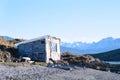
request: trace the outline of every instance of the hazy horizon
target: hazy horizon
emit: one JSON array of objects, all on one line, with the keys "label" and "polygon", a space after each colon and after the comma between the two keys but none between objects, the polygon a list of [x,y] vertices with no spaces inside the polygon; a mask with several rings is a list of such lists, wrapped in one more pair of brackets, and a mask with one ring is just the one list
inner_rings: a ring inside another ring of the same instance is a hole
[{"label": "hazy horizon", "polygon": [[101,1],[93,0],[83,0],[85,1],[79,0],[57,0],[59,1],[53,0],[43,0],[45,1],[38,0],[32,1],[34,0],[1,0],[0,3],[0,35],[4,35],[16,38],[30,39],[46,35],[50,35],[61,38],[62,41],[67,42],[81,41],[84,42],[91,42],[95,41],[95,42],[107,37],[120,38],[120,12],[120,1],[118,0],[112,1],[114,0],[99,0]]}]

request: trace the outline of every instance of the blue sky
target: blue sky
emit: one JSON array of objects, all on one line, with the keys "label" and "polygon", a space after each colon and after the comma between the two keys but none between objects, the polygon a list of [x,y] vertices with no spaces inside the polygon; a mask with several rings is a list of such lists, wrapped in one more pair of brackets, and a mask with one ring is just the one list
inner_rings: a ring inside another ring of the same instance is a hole
[{"label": "blue sky", "polygon": [[89,42],[96,41],[100,40],[102,38],[109,37],[120,38],[120,0],[0,0],[0,35],[8,35],[8,36],[20,38],[29,39],[41,36],[46,35],[48,34],[53,36],[60,37],[62,41],[70,42],[77,41]]}]

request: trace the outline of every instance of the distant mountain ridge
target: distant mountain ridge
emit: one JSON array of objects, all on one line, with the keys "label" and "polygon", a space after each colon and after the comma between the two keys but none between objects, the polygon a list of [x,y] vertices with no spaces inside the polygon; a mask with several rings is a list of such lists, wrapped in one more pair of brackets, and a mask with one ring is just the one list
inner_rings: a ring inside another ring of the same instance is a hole
[{"label": "distant mountain ridge", "polygon": [[109,38],[105,38],[97,42],[90,43],[76,42],[72,43],[68,43],[62,42],[61,45],[61,52],[65,52],[68,51],[72,53],[78,54],[83,53],[81,54],[99,53],[108,51],[116,49],[119,49],[120,47],[120,38],[117,38],[115,39],[111,37],[107,37]]}]

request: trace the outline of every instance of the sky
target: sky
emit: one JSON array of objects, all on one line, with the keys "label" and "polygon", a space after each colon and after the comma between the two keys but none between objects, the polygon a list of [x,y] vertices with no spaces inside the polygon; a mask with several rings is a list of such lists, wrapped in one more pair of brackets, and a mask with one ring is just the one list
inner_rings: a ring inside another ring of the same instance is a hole
[{"label": "sky", "polygon": [[120,0],[0,0],[0,35],[6,35],[11,37],[18,38],[29,39],[38,37],[46,35],[50,35],[61,38],[61,41],[70,42],[79,41],[86,42],[90,42],[97,41],[103,38],[108,37],[120,38]]}]

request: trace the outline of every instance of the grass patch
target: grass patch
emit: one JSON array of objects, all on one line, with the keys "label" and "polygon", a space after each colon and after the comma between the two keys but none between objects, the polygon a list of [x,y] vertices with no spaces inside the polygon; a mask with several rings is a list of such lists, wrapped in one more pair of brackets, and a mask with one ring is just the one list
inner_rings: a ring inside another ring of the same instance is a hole
[{"label": "grass patch", "polygon": [[47,63],[43,62],[34,62],[35,65],[47,66]]},{"label": "grass patch", "polygon": [[17,67],[17,63],[13,62],[8,62],[6,63],[8,66]]}]

